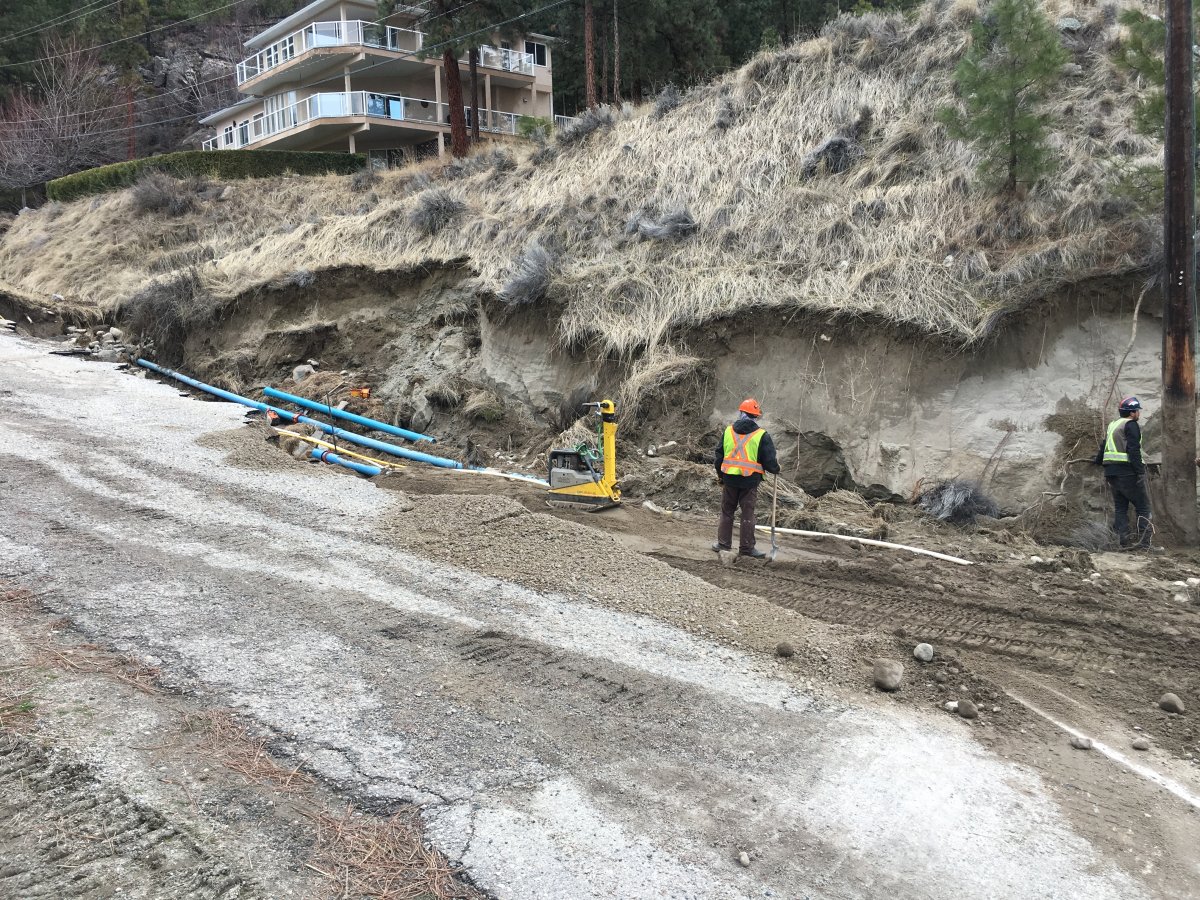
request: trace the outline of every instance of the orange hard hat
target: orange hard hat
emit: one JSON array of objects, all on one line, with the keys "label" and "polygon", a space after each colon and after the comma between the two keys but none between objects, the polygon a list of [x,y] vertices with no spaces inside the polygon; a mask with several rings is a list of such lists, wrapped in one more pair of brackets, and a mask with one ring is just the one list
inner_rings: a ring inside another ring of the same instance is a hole
[{"label": "orange hard hat", "polygon": [[762,415],[762,410],[758,401],[753,398],[748,398],[739,405],[739,411],[751,416],[757,417]]}]

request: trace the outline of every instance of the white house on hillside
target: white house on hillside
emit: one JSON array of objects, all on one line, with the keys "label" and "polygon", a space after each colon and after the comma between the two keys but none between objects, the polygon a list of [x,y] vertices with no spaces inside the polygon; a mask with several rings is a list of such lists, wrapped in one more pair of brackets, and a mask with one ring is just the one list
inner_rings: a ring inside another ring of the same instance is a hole
[{"label": "white house on hillside", "polygon": [[[251,55],[237,65],[236,81],[244,100],[200,120],[217,133],[203,145],[206,150],[242,148],[366,152],[374,165],[395,165],[415,153],[445,153],[449,146],[448,90],[441,51],[431,46],[423,57],[426,40],[418,25],[427,12],[416,5],[398,5],[392,15],[378,22],[375,0],[316,0],[244,43]],[[521,117],[554,119],[550,39],[530,34],[518,42],[501,41],[480,48],[480,131],[496,137],[518,135]],[[465,56],[460,62],[469,123],[471,112],[468,66]]]}]

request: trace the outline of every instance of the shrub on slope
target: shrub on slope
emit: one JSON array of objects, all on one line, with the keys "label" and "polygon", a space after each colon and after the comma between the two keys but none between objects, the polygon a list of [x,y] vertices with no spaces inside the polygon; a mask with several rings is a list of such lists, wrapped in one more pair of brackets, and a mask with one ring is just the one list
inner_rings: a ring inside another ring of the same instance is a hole
[{"label": "shrub on slope", "polygon": [[[409,269],[432,261],[468,259],[485,289],[499,293],[514,276],[514,257],[538,239],[555,248],[554,266],[535,294],[554,297],[562,339],[625,355],[662,341],[674,330],[755,308],[874,317],[965,343],[979,339],[1005,315],[1078,280],[1143,270],[1157,254],[1158,222],[1133,214],[1116,189],[1122,165],[1160,164],[1162,145],[1135,132],[1132,113],[1141,88],[1109,60],[1122,29],[1106,8],[1076,13],[1084,27],[1061,37],[1073,56],[1052,101],[1054,172],[1021,197],[999,197],[978,182],[976,151],[947,135],[936,114],[952,97],[952,74],[979,12],[972,0],[939,0],[906,15],[841,17],[812,40],[760,55],[735,73],[689,93],[669,109],[605,111],[603,124],[548,151],[527,151],[515,166],[479,165],[386,174],[374,189],[379,202],[365,206],[343,178],[274,179],[236,185],[230,196],[178,217],[133,214],[125,193],[22,215],[0,245],[0,280],[23,293],[108,304],[131,295],[154,273],[205,260],[199,274],[213,296],[233,295],[296,271],[357,264],[378,270]],[[422,192],[450,180],[470,207],[433,234],[413,223]],[[626,227],[646,210],[687,210],[686,238],[656,241]]]}]

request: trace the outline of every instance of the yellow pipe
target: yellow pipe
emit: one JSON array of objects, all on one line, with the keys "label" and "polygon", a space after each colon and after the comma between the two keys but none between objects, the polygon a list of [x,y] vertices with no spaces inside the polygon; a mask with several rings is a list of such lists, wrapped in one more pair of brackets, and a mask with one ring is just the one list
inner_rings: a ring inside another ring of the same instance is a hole
[{"label": "yellow pipe", "polygon": [[[388,461],[363,455],[347,449],[343,446],[336,446],[323,440],[289,431],[285,429],[275,428],[276,433],[300,439],[335,451],[340,455],[355,457],[373,465],[401,469],[408,467],[404,465],[392,463]],[[534,482],[545,485],[544,481],[528,476],[524,476],[505,473],[489,469],[485,470],[475,470],[464,469],[460,470],[448,470],[454,472],[498,477],[521,482]]]},{"label": "yellow pipe", "polygon": [[373,465],[384,467],[400,469],[406,468],[406,466],[389,462],[381,459],[366,456],[347,449],[343,446],[330,443],[319,439],[283,429],[275,428],[277,434],[290,436],[334,451],[341,455],[358,458]]}]

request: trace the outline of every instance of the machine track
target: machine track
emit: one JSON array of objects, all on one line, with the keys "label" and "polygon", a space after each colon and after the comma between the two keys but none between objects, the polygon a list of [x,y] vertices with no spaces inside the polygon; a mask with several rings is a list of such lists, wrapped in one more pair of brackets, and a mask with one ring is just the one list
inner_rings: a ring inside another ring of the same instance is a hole
[{"label": "machine track", "polygon": [[263,896],[259,889],[218,861],[160,813],[102,784],[87,767],[62,754],[48,752],[33,742],[12,733],[0,732],[0,849],[0,896],[31,900],[42,898],[179,898],[183,900],[242,900]]},{"label": "machine track", "polygon": [[881,566],[855,562],[805,563],[784,562],[753,567],[725,567],[719,561],[660,556],[665,562],[719,586],[748,590],[783,607],[826,622],[891,632],[903,629],[904,635],[938,645],[977,651],[1047,671],[1064,672],[1107,669],[1128,658],[1151,658],[1160,669],[1186,671],[1200,652],[1200,617],[1195,610],[1155,609],[1140,597],[1098,594],[1078,576],[1051,575],[1043,587],[1035,587],[1035,577],[996,579],[994,570],[940,570],[914,578],[897,576]]}]

